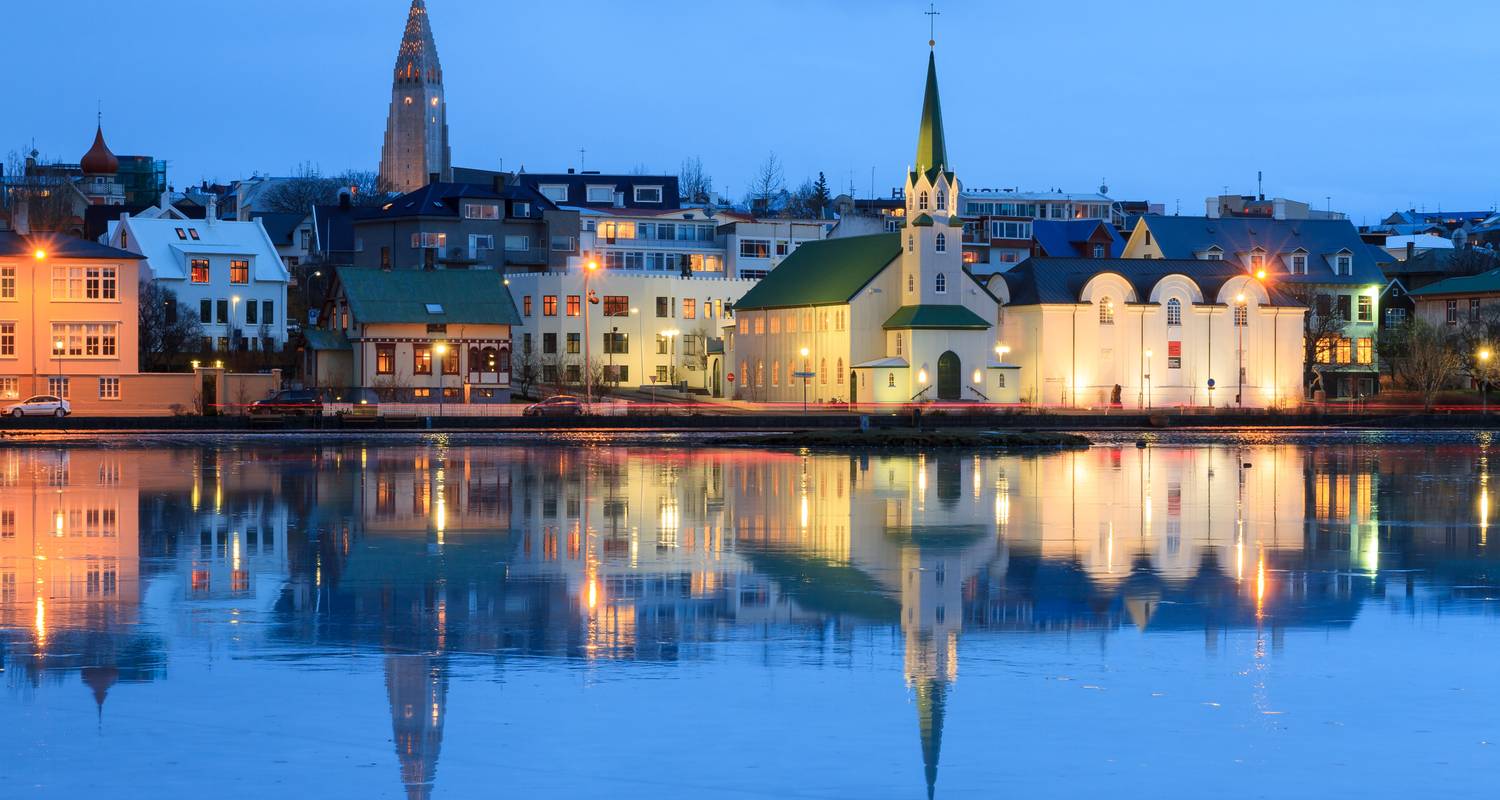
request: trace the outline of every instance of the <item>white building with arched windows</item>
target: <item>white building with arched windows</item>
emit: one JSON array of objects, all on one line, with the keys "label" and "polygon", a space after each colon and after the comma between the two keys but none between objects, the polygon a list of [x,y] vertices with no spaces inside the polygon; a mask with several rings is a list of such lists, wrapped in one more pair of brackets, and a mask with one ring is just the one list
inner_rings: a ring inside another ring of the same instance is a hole
[{"label": "white building with arched windows", "polygon": [[961,186],[947,159],[934,59],[930,55],[915,164],[906,177],[904,228],[894,232],[805,243],[736,303],[730,360],[736,371],[735,397],[758,402],[800,402],[804,396],[811,402],[897,403],[934,401],[1015,402],[1014,366],[997,363],[995,327],[999,301],[962,266],[962,220],[957,214]]},{"label": "white building with arched windows", "polygon": [[1020,367],[1019,390],[1022,402],[1073,408],[1144,408],[1197,406],[1263,408],[1296,404],[1302,398],[1304,306],[1230,261],[1202,260],[1032,258],[990,280],[989,289],[1001,300],[1000,339],[1010,361]]}]

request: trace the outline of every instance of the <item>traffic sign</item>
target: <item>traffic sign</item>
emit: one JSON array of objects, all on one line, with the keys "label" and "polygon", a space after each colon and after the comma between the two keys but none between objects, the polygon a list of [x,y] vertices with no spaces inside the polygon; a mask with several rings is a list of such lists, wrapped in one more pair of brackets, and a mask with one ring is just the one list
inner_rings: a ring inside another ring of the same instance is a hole
[{"label": "traffic sign", "polygon": [[1212,390],[1215,386],[1215,380],[1210,377],[1207,381],[1207,387]]},{"label": "traffic sign", "polygon": [[729,372],[726,376],[727,382],[732,383],[735,381],[735,376],[733,372]]},{"label": "traffic sign", "polygon": [[797,371],[792,373],[794,377],[803,378],[809,378],[816,377],[817,373],[810,371]]}]

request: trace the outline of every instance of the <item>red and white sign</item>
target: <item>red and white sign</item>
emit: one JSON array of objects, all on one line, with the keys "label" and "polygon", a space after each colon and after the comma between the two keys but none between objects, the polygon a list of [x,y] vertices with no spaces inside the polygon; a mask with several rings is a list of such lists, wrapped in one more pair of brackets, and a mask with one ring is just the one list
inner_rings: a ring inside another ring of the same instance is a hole
[{"label": "red and white sign", "polygon": [[733,383],[735,380],[735,376],[733,372],[729,372],[726,376],[726,380],[730,383]]}]

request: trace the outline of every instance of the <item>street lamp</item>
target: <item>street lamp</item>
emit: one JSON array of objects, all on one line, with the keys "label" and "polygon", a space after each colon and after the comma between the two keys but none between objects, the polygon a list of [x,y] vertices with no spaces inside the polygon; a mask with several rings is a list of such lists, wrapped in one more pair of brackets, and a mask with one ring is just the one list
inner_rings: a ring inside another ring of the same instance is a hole
[{"label": "street lamp", "polygon": [[447,342],[437,342],[433,347],[433,352],[436,357],[435,372],[437,376],[439,407],[439,417],[443,416],[444,408],[444,397],[443,364],[449,348]]},{"label": "street lamp", "polygon": [[1487,416],[1487,395],[1488,373],[1488,363],[1491,356],[1491,352],[1489,348],[1482,348],[1478,353],[1478,357],[1481,363],[1481,383],[1483,408],[1483,413]]},{"label": "street lamp", "polygon": [[1152,349],[1145,349],[1144,354],[1143,379],[1145,386],[1145,404],[1147,409],[1150,409],[1152,400],[1150,386],[1151,374],[1150,372],[1153,353]]},{"label": "street lamp", "polygon": [[599,268],[599,262],[591,257],[585,265],[583,277],[583,295],[581,312],[583,316],[584,360],[583,367],[587,409],[587,404],[592,402],[592,381],[590,355],[590,325],[589,325],[591,298],[589,287],[590,279]]},{"label": "street lamp", "polygon": [[235,321],[237,314],[237,305],[241,298],[237,295],[231,296],[231,314],[229,318],[226,332],[229,334],[230,344],[231,351],[234,346],[233,336],[235,327]]},{"label": "street lamp", "polygon": [[[1246,295],[1241,292],[1236,295],[1236,309],[1234,315],[1234,322],[1237,333],[1237,388],[1236,405],[1243,410],[1243,380],[1244,376],[1243,363],[1243,332],[1248,322],[1248,311],[1246,305]],[[1241,318],[1244,314],[1243,323]]]},{"label": "street lamp", "polygon": [[644,324],[644,319],[638,307],[630,307],[629,312],[630,316],[637,318],[638,324],[638,334],[636,342],[636,347],[637,351],[642,357],[638,374],[638,378],[644,375],[646,363],[646,355],[643,330]]},{"label": "street lamp", "polygon": [[63,339],[59,338],[54,341],[54,355],[57,366],[57,382],[59,391],[55,392],[49,392],[49,394],[55,394],[60,397],[62,396],[63,377],[61,365],[61,360],[65,344]]},{"label": "street lamp", "polygon": [[805,415],[808,410],[807,392],[808,392],[809,367],[808,358],[810,351],[808,347],[802,347],[799,352],[803,360],[802,366],[803,398],[803,411]]},{"label": "street lamp", "polygon": [[675,383],[676,356],[676,348],[675,341],[681,331],[675,328],[662,331],[662,335],[668,339],[669,348],[669,365],[668,378],[669,382]]}]

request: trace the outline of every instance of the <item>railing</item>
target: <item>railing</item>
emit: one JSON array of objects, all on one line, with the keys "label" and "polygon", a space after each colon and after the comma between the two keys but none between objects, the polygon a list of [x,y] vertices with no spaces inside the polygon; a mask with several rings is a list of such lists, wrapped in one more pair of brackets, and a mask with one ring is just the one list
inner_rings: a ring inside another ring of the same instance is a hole
[{"label": "railing", "polygon": [[[375,416],[396,418],[445,417],[521,417],[527,404],[517,403],[463,403],[455,401],[448,403],[427,402],[417,403],[384,402],[374,405]],[[599,401],[585,405],[588,416],[626,416],[628,403],[614,401]],[[338,416],[350,413],[361,406],[345,403],[329,403],[323,405],[322,416]],[[371,406],[362,406],[365,410]]]},{"label": "railing", "polygon": [[973,386],[971,385],[967,387],[971,391],[972,391],[980,398],[985,402],[989,402],[989,398],[982,392]]}]

